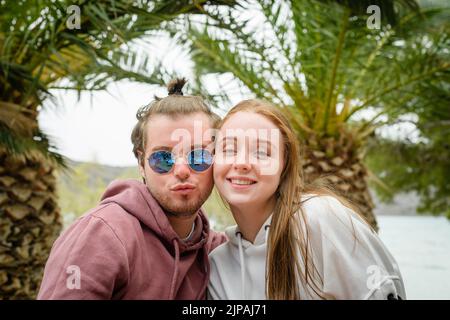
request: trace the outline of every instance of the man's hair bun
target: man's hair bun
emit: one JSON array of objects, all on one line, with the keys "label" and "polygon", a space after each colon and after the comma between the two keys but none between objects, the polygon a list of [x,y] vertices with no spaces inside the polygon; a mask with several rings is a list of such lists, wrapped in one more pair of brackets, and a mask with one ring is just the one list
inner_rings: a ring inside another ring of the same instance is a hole
[{"label": "man's hair bun", "polygon": [[177,78],[175,79],[170,81],[167,86],[168,90],[168,95],[183,95],[182,89],[185,84],[186,84],[187,80],[184,78]]}]

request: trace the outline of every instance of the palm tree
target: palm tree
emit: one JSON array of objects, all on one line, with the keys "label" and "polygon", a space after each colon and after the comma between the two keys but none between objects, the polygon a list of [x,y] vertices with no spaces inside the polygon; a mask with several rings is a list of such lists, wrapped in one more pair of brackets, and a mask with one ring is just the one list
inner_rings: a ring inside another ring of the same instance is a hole
[{"label": "palm tree", "polygon": [[[448,56],[448,23],[432,24],[429,18],[442,12],[434,9],[419,10],[414,1],[403,1],[403,7],[392,6],[392,1],[379,1],[383,18],[378,28],[368,28],[366,10],[368,2],[302,0],[282,1],[274,0],[244,2],[239,6],[222,11],[220,16],[209,15],[207,19],[192,19],[188,29],[178,31],[180,42],[190,51],[195,67],[196,83],[200,91],[207,93],[213,78],[221,85],[220,92],[210,90],[209,95],[219,104],[229,103],[231,94],[241,91],[244,96],[253,96],[271,101],[285,111],[295,128],[304,151],[304,170],[310,183],[323,179],[359,206],[367,219],[377,231],[377,225],[367,183],[369,172],[363,163],[365,140],[373,135],[376,128],[395,119],[414,108],[418,96],[423,95],[424,83],[432,83],[437,87],[442,87],[444,77],[448,77],[450,66]],[[434,103],[448,103],[436,96]]]},{"label": "palm tree", "polygon": [[48,137],[40,130],[37,119],[40,110],[51,103],[58,104],[50,89],[104,90],[110,82],[122,79],[128,79],[153,84],[163,84],[166,80],[164,70],[149,59],[134,40],[150,36],[164,29],[169,22],[182,21],[178,18],[182,14],[200,13],[223,4],[228,5],[235,1],[179,1],[86,0],[82,1],[20,0],[18,1],[0,1],[0,207],[0,299],[13,299],[34,298],[40,283],[44,264],[54,241],[61,229],[60,213],[55,192],[55,168],[65,165],[65,159],[58,153]]}]

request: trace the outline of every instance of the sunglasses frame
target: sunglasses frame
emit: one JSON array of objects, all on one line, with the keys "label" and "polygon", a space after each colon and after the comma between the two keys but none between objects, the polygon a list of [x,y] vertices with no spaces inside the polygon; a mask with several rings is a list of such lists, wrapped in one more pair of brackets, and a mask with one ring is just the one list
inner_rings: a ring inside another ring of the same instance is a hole
[{"label": "sunglasses frame", "polygon": [[[187,166],[191,169],[190,170],[196,173],[201,173],[205,172],[212,167],[212,166],[214,162],[215,154],[208,149],[206,148],[198,148],[190,151],[186,153],[182,156],[186,161]],[[176,157],[174,153],[170,151],[166,150],[156,150],[151,153],[147,159],[147,162],[149,166],[155,173],[163,175],[166,174],[171,173],[175,165],[178,158],[180,158],[181,157]],[[150,159],[154,154],[159,152],[165,152],[171,154],[171,157],[175,160],[169,171],[165,172],[159,172],[154,169],[150,163]],[[197,150],[201,150],[203,151],[205,150],[210,154],[211,158],[211,163],[208,167],[208,168],[202,171],[198,171],[193,168],[189,162],[188,157],[188,155],[195,151],[199,151]]]}]

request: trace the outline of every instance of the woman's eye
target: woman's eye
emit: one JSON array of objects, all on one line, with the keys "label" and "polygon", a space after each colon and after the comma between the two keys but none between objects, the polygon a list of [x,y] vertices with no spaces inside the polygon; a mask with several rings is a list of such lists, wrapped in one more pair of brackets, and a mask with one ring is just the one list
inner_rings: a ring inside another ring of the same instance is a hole
[{"label": "woman's eye", "polygon": [[270,153],[269,155],[267,151],[258,151],[257,153],[257,157],[260,159],[268,159],[266,158],[270,157]]},{"label": "woman's eye", "polygon": [[233,155],[235,154],[235,150],[233,149],[227,149],[223,150],[223,153],[227,155]]}]

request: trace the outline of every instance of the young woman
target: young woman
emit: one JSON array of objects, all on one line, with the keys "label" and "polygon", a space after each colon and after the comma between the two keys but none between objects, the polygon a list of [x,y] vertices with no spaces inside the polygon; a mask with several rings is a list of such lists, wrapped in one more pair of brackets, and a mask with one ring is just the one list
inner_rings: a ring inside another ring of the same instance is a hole
[{"label": "young woman", "polygon": [[405,290],[399,269],[394,259],[372,229],[348,202],[325,189],[307,187],[303,184],[299,145],[293,130],[279,109],[259,100],[246,100],[235,106],[227,115],[222,122],[217,140],[214,170],[214,180],[219,193],[229,206],[237,225],[226,230],[229,241],[213,250],[210,255],[211,273],[208,290],[211,299],[406,299]]}]

